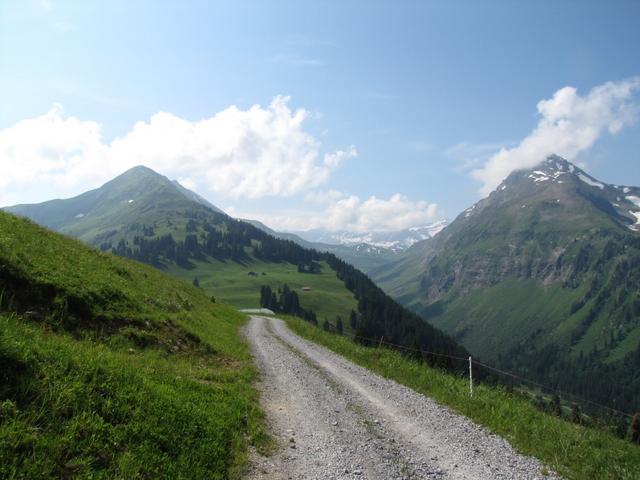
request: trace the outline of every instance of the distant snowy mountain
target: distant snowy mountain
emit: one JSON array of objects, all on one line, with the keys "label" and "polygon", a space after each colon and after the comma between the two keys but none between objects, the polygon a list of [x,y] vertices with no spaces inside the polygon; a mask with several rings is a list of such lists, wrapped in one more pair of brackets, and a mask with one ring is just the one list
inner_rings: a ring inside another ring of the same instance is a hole
[{"label": "distant snowy mountain", "polygon": [[442,220],[430,224],[397,231],[387,232],[367,232],[363,233],[344,231],[331,231],[323,229],[319,229],[291,232],[310,242],[320,243],[334,245],[357,246],[361,249],[369,247],[374,247],[389,250],[393,252],[399,252],[407,249],[416,243],[433,237],[441,231],[447,224],[447,220]]}]

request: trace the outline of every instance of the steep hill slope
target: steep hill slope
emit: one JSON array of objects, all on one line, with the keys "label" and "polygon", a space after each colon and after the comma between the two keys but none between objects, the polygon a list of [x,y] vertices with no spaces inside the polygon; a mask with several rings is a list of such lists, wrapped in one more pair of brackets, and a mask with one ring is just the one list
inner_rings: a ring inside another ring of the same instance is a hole
[{"label": "steep hill slope", "polygon": [[[429,321],[449,332],[472,351],[504,367],[518,370],[552,383],[562,383],[575,390],[630,409],[640,407],[640,378],[636,367],[640,361],[640,240],[639,234],[640,188],[606,185],[560,157],[552,156],[535,169],[513,173],[489,196],[465,211],[435,238],[415,245],[394,264],[372,272],[372,277],[399,301],[426,316]],[[592,381],[593,375],[599,375],[597,382]]]},{"label": "steep hill slope", "polygon": [[[236,220],[211,208],[203,202],[188,195],[173,182],[145,167],[136,167],[97,189],[74,198],[35,205],[10,207],[10,211],[29,216],[47,226],[78,237],[95,246],[160,268],[174,276],[197,284],[209,294],[240,307],[257,307],[260,300],[260,287],[268,284],[275,292],[286,284],[295,292],[302,310],[298,312],[323,323],[327,320],[335,325],[339,316],[345,325],[364,336],[378,338],[382,335],[403,344],[415,343],[426,349],[447,352],[465,352],[454,341],[393,301],[361,272],[332,254],[304,248],[292,241],[274,237],[246,222]],[[347,322],[353,316],[356,323]]]},{"label": "steep hill slope", "polygon": [[238,332],[245,318],[229,306],[214,304],[199,290],[147,266],[92,249],[79,242],[48,231],[24,219],[0,212],[0,478],[228,478],[242,466],[248,435],[258,435],[257,395],[253,388],[254,372],[251,358]]}]

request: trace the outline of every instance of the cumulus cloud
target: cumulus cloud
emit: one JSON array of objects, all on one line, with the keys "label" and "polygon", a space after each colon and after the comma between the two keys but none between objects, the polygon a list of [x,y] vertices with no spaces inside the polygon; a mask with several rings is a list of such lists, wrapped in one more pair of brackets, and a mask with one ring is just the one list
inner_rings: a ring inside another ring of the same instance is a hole
[{"label": "cumulus cloud", "polygon": [[346,193],[336,190],[330,190],[326,191],[311,191],[305,195],[305,201],[316,204],[330,204],[344,198],[348,196]]},{"label": "cumulus cloud", "polygon": [[313,212],[305,211],[288,211],[283,214],[272,215],[261,213],[253,213],[241,212],[232,207],[225,209],[229,214],[236,217],[257,219],[278,230],[304,230],[321,228],[333,231],[344,230],[355,232],[372,232],[395,231],[427,223],[434,220],[439,211],[437,205],[423,201],[413,201],[401,194],[392,195],[389,199],[378,198],[373,196],[363,200],[354,195],[344,195],[339,192],[331,191],[316,197],[320,202],[325,204],[322,210]]},{"label": "cumulus cloud", "polygon": [[48,197],[74,194],[94,186],[133,166],[142,164],[173,178],[180,178],[190,185],[226,195],[256,199],[268,196],[288,196],[319,186],[328,180],[332,172],[346,160],[358,154],[354,147],[322,154],[320,141],[303,129],[310,112],[304,109],[291,110],[288,105],[289,97],[277,96],[266,109],[256,104],[247,110],[231,106],[209,118],[197,121],[186,120],[166,112],[157,113],[147,121],[137,122],[127,134],[108,143],[103,140],[99,123],[66,116],[58,104],[47,113],[39,117],[22,121],[0,132],[0,161],[3,171],[0,183],[6,197],[19,197],[18,192],[25,188],[46,191]]},{"label": "cumulus cloud", "polygon": [[437,212],[437,205],[428,203],[424,201],[412,201],[402,194],[395,194],[387,200],[372,196],[363,201],[352,195],[337,201],[329,206],[321,220],[325,227],[331,230],[337,230],[341,229],[358,232],[399,230],[424,223],[434,218]]},{"label": "cumulus cloud", "polygon": [[638,107],[633,101],[633,95],[640,87],[640,76],[617,82],[609,82],[595,87],[582,97],[574,87],[565,87],[555,92],[552,98],[541,101],[536,105],[540,118],[535,129],[515,147],[501,149],[496,153],[480,168],[473,171],[472,175],[483,183],[481,193],[486,195],[513,171],[533,167],[545,159],[548,155],[555,153],[571,160],[594,144],[603,133],[615,134],[628,125],[633,123],[637,117]]},{"label": "cumulus cloud", "polygon": [[5,196],[12,190],[34,189],[39,185],[41,189],[63,191],[71,189],[80,182],[92,182],[102,177],[99,166],[108,155],[108,147],[102,142],[100,125],[90,121],[81,121],[74,118],[63,118],[61,105],[55,104],[50,111],[39,117],[22,121],[7,129],[0,131],[0,164],[3,173],[0,177],[0,188]]}]

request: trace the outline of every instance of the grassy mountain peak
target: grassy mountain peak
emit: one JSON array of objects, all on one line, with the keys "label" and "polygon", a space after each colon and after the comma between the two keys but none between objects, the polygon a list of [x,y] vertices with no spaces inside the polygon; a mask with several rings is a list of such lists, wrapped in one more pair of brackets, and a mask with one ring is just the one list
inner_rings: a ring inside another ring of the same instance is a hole
[{"label": "grassy mountain peak", "polygon": [[12,213],[28,217],[40,224],[97,245],[107,241],[116,241],[124,235],[123,228],[138,223],[141,217],[151,223],[156,221],[169,219],[195,206],[205,209],[213,209],[220,213],[215,207],[180,185],[144,166],[136,166],[98,188],[69,199],[59,199],[37,204],[17,205],[4,209]]}]

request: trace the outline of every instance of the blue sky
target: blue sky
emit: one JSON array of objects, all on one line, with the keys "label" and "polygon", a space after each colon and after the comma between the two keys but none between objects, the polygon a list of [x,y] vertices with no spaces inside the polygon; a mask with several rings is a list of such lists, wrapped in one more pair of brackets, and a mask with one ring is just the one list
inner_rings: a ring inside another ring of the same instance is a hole
[{"label": "blue sky", "polygon": [[[279,1],[188,2],[150,1],[4,1],[0,8],[0,162],[9,175],[0,184],[0,205],[73,195],[96,186],[130,163],[144,163],[182,181],[234,215],[258,217],[277,228],[317,227],[359,229],[392,229],[443,217],[452,218],[489,190],[503,171],[530,163],[516,147],[533,134],[535,143],[555,146],[557,135],[543,132],[538,102],[555,98],[547,115],[552,123],[560,110],[574,126],[565,138],[593,128],[594,137],[585,142],[564,139],[557,145],[604,182],[640,185],[640,127],[636,119],[640,69],[640,2],[509,1],[463,2]],[[131,136],[137,122],[143,122],[150,128]],[[194,126],[225,111],[220,121]],[[501,147],[511,150],[487,166]],[[263,159],[254,170],[251,154]],[[219,125],[227,117],[236,130]],[[613,88],[591,91],[612,81]],[[298,157],[308,158],[302,166],[295,164]],[[150,120],[160,111],[168,116]],[[25,162],[14,152],[24,152]],[[183,156],[180,147],[190,144]]]}]

